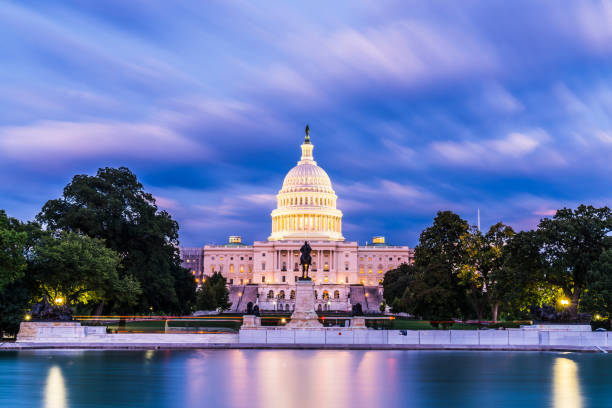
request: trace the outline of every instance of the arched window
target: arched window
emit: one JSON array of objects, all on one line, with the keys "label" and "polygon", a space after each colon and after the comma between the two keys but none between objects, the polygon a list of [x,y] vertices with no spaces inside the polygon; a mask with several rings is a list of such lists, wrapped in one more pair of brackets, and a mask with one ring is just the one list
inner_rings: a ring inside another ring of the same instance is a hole
[{"label": "arched window", "polygon": [[316,300],[317,298],[318,300],[318,291],[315,290],[314,295]]},{"label": "arched window", "polygon": [[285,304],[285,311],[289,311],[289,304]]},{"label": "arched window", "polygon": [[322,305],[320,304],[319,303],[317,309],[320,313],[322,310]]},{"label": "arched window", "polygon": [[295,290],[291,290],[290,295],[290,299],[295,299]]},{"label": "arched window", "polygon": [[281,290],[279,293],[278,298],[281,299],[285,299],[285,294],[284,290]]},{"label": "arched window", "polygon": [[326,290],[324,290],[322,295],[324,300],[328,300],[329,298],[329,292]]},{"label": "arched window", "polygon": [[273,290],[270,290],[268,293],[267,297],[270,298],[268,299],[274,298],[274,294]]},{"label": "arched window", "polygon": [[334,299],[340,299],[340,294],[339,290],[335,290],[334,293]]}]

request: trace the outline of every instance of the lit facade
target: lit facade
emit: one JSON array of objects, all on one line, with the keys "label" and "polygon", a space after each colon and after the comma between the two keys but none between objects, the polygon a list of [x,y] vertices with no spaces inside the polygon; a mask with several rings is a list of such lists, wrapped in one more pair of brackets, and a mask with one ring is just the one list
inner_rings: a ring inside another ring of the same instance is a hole
[{"label": "lit facade", "polygon": [[292,310],[295,291],[295,282],[301,274],[299,247],[308,240],[312,248],[312,263],[309,275],[315,283],[316,310],[348,311],[355,303],[361,303],[364,310],[377,311],[382,300],[382,280],[386,271],[396,268],[403,263],[413,263],[413,251],[407,246],[391,246],[386,244],[384,237],[374,237],[372,244],[359,246],[357,242],[347,242],[342,234],[342,212],[336,208],[337,197],[328,174],[314,161],[313,147],[308,135],[301,147],[302,155],[296,166],[289,171],[277,196],[277,208],[272,211],[272,231],[267,241],[256,241],[251,245],[242,244],[240,237],[232,236],[229,243],[222,245],[207,245],[201,250],[201,270],[194,269],[193,249],[180,249],[184,267],[194,270],[198,283],[214,272],[221,272],[228,281],[233,311],[244,311],[248,302],[258,305],[261,310]]}]

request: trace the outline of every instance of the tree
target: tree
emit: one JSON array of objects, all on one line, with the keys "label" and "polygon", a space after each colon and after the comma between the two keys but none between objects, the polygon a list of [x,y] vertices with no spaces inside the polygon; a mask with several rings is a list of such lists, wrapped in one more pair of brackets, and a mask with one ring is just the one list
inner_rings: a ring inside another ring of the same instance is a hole
[{"label": "tree", "polygon": [[8,285],[23,277],[26,266],[25,252],[27,239],[27,234],[19,230],[20,225],[19,221],[8,217],[4,210],[0,210],[0,293]]},{"label": "tree", "polygon": [[[114,289],[121,287],[125,284],[130,287],[129,278],[127,283],[119,279],[117,272],[117,267],[120,261],[119,255],[106,247],[102,241],[75,233],[60,233],[57,237],[49,234],[34,248],[29,274],[29,279],[37,285],[36,291],[40,295],[46,295],[51,301],[56,300],[70,304],[86,304],[93,302],[108,301],[116,296]],[[129,292],[121,295],[133,296],[141,290],[137,286],[132,288]]]},{"label": "tree", "polygon": [[152,195],[144,191],[143,186],[128,168],[100,168],[95,176],[78,175],[65,187],[62,198],[48,201],[36,218],[50,230],[57,231],[78,232],[93,238],[102,239],[107,247],[120,254],[119,274],[121,278],[132,279],[140,284],[142,291],[135,303],[130,302],[131,306],[115,302],[105,306],[106,310],[128,309],[133,312],[148,312],[187,313],[195,300],[195,281],[186,269],[182,268],[178,248],[178,225],[167,212],[158,210]]},{"label": "tree", "polygon": [[593,263],[588,273],[589,283],[584,298],[581,302],[581,309],[589,312],[593,314],[599,314],[608,318],[612,318],[612,249],[608,249],[600,255],[599,260]]},{"label": "tree", "polygon": [[461,284],[469,289],[470,295],[479,320],[483,319],[485,309],[490,307],[492,319],[497,322],[499,306],[505,293],[501,289],[504,285],[504,279],[508,275],[503,271],[504,261],[504,247],[514,234],[513,229],[500,222],[492,226],[484,236],[477,228],[473,227],[460,238],[464,253],[464,261],[458,273]]},{"label": "tree", "polygon": [[212,276],[204,281],[199,289],[198,289],[196,297],[196,302],[198,310],[227,310],[231,307],[231,303],[229,301],[229,292],[226,285],[226,279],[218,272],[214,272]]},{"label": "tree", "polygon": [[450,211],[442,211],[437,213],[432,226],[425,229],[420,236],[419,243],[415,249],[415,269],[409,284],[403,296],[404,300],[403,304],[416,314],[423,316],[432,316],[436,318],[447,318],[466,315],[468,308],[464,289],[460,287],[458,274],[464,259],[465,253],[460,239],[468,232],[468,223],[456,214]]},{"label": "tree", "polygon": [[541,220],[538,226],[537,235],[544,266],[547,281],[561,288],[564,294],[571,302],[568,310],[572,318],[576,318],[579,302],[584,290],[589,284],[589,272],[594,262],[598,261],[602,253],[612,247],[612,236],[609,235],[612,230],[612,213],[608,207],[598,208],[591,206],[580,205],[576,210],[565,208],[558,211],[552,219],[546,218]]}]

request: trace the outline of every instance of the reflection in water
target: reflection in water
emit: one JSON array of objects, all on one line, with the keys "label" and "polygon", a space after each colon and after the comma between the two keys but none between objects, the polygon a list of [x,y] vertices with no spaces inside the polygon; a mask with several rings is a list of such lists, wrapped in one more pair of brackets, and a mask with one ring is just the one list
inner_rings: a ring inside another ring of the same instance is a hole
[{"label": "reflection in water", "polygon": [[66,389],[63,376],[61,370],[58,366],[52,366],[49,370],[49,372],[46,383],[44,396],[45,408],[65,408],[68,406],[66,400]]},{"label": "reflection in water", "polygon": [[577,365],[574,361],[567,358],[558,357],[555,361],[553,371],[553,406],[556,408],[579,408],[583,406],[580,385],[578,375],[578,369]]}]

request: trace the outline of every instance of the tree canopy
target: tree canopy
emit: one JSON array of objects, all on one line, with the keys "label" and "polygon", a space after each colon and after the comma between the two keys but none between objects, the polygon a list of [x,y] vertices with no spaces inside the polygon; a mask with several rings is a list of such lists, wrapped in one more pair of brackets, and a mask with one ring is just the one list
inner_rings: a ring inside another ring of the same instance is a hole
[{"label": "tree canopy", "polygon": [[106,311],[119,309],[137,312],[188,313],[195,302],[195,281],[186,269],[182,268],[178,250],[178,225],[167,212],[158,210],[152,195],[144,191],[143,186],[128,168],[101,168],[95,176],[78,175],[65,187],[61,198],[48,201],[36,218],[51,231],[75,232],[102,240],[108,248],[118,253],[121,259],[118,269],[121,284],[116,288],[131,294],[137,282],[142,290],[135,302],[117,298],[105,307]]}]

